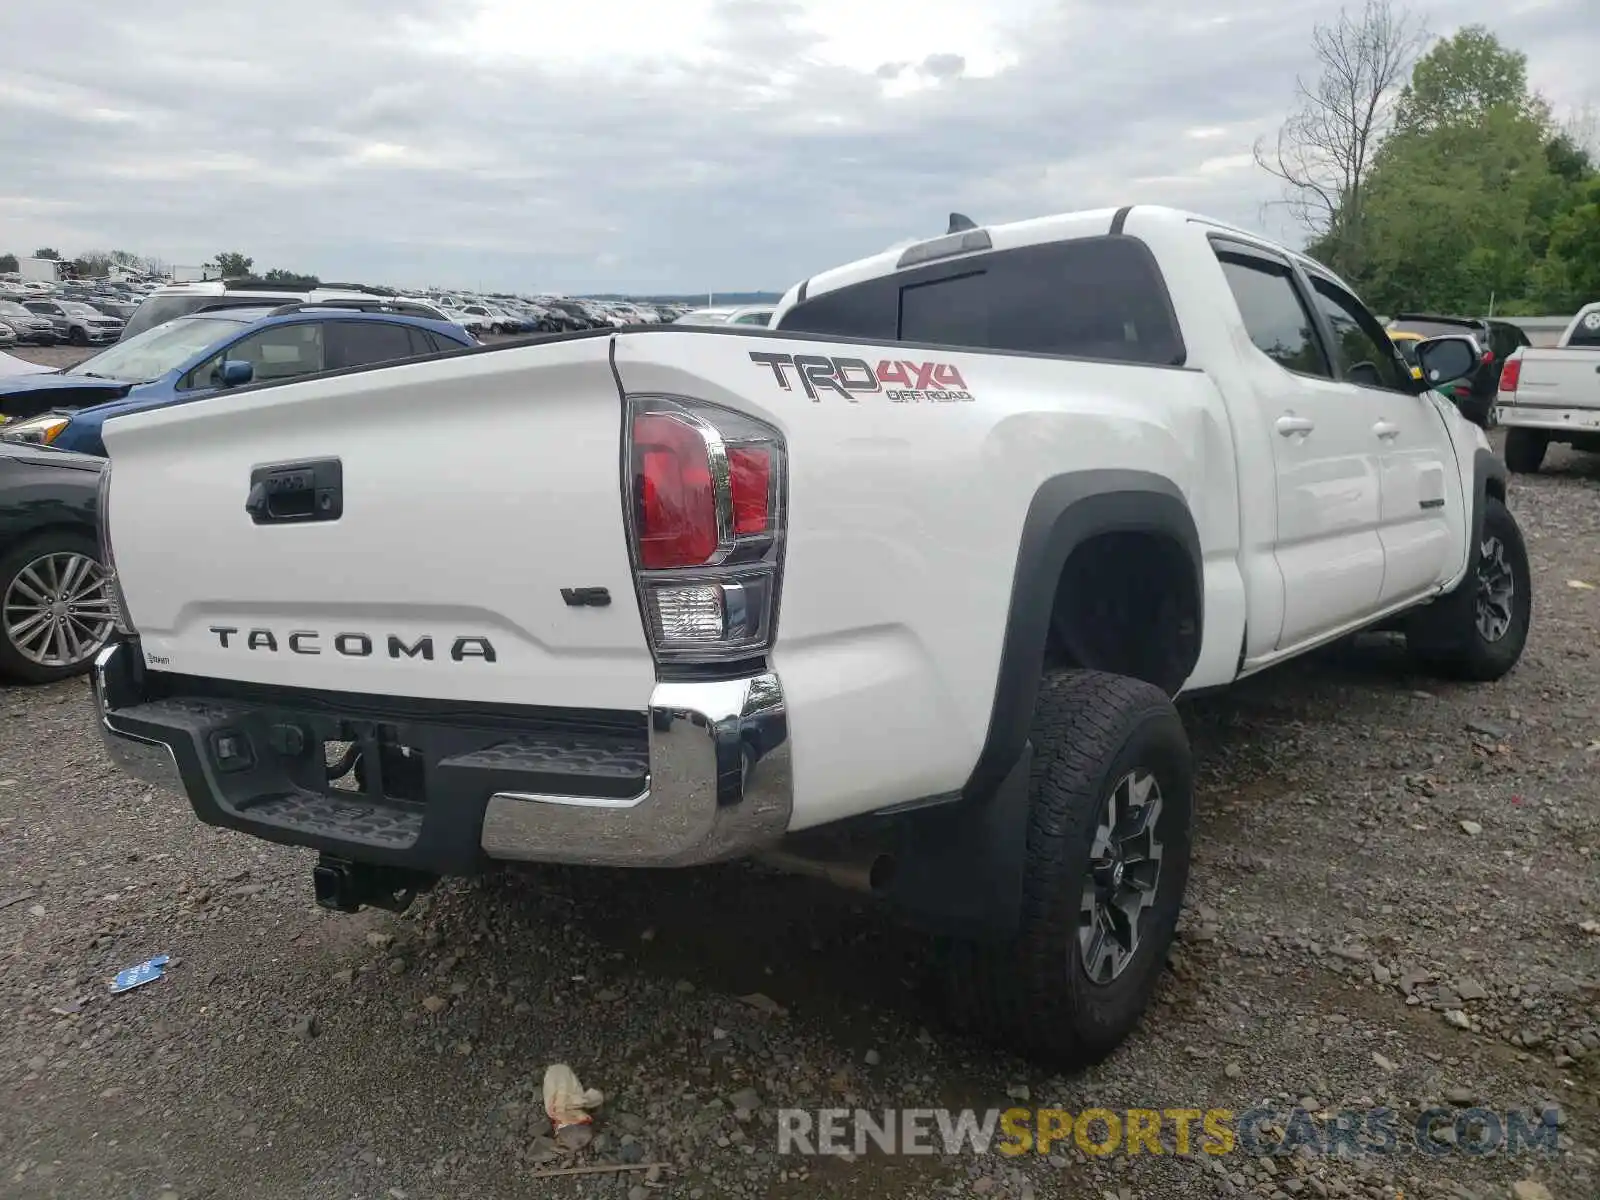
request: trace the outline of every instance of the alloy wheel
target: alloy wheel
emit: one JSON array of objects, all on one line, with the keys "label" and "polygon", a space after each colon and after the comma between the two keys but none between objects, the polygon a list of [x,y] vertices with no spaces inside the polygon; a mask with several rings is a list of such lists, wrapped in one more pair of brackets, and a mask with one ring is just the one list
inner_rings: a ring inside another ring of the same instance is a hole
[{"label": "alloy wheel", "polygon": [[1143,770],[1128,773],[1109,791],[1101,809],[1081,897],[1077,943],[1084,971],[1093,983],[1108,984],[1122,974],[1137,952],[1147,913],[1156,900],[1160,878],[1163,847],[1156,830],[1162,812],[1162,796],[1155,776]]},{"label": "alloy wheel", "polygon": [[1475,599],[1475,621],[1479,634],[1488,642],[1499,642],[1511,627],[1515,593],[1515,578],[1505,556],[1505,548],[1499,537],[1485,537],[1480,547],[1480,559],[1477,570],[1477,587]]},{"label": "alloy wheel", "polygon": [[8,640],[22,657],[41,667],[53,669],[75,667],[89,659],[107,639],[113,627],[113,604],[105,572],[93,558],[76,552],[62,551],[44,554],[25,565],[11,581],[0,604],[0,623]]}]

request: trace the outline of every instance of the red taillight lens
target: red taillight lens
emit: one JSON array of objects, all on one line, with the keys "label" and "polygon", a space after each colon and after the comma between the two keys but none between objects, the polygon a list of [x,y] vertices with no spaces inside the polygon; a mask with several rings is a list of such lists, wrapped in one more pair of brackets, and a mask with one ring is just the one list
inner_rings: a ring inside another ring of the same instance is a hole
[{"label": "red taillight lens", "polygon": [[780,430],[753,416],[681,396],[628,397],[628,477],[624,494],[635,542],[633,550],[641,613],[656,662],[704,664],[741,661],[768,653],[774,636],[786,525],[786,447]]},{"label": "red taillight lens", "polygon": [[1519,383],[1520,373],[1520,359],[1508,359],[1503,366],[1500,377],[1499,389],[1504,392],[1516,392]]},{"label": "red taillight lens", "polygon": [[768,529],[772,472],[772,453],[767,447],[736,447],[728,451],[735,535],[763,534]]},{"label": "red taillight lens", "polygon": [[1495,355],[1491,348],[1482,352],[1481,363],[1485,365],[1489,365],[1493,364],[1495,360]]},{"label": "red taillight lens", "polygon": [[704,565],[718,550],[716,503],[707,446],[702,433],[686,422],[666,413],[650,412],[635,415],[632,432],[637,486],[636,525],[640,565],[648,570]]}]

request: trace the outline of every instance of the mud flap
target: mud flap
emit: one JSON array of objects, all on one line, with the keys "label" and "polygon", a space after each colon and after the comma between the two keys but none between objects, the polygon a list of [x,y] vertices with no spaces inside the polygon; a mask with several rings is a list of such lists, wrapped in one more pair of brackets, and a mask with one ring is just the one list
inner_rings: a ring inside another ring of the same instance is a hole
[{"label": "mud flap", "polygon": [[1020,918],[1029,814],[1030,778],[1033,754],[1031,743],[1026,743],[1021,755],[990,796],[979,799],[962,799],[905,814],[898,822],[894,842],[895,871],[884,900],[906,923],[936,934],[987,940],[1008,938],[1016,932]]}]

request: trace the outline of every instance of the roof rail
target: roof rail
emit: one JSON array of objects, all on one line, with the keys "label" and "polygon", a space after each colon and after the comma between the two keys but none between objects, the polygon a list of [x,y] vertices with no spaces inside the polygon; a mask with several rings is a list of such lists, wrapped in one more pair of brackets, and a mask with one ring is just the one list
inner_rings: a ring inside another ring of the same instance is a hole
[{"label": "roof rail", "polygon": [[285,315],[298,312],[334,309],[350,311],[383,312],[430,317],[434,315],[433,307],[416,302],[374,296],[325,299],[314,301],[293,302],[274,309],[272,315]]},{"label": "roof rail", "polygon": [[246,308],[260,308],[269,306],[272,301],[258,297],[218,297],[193,310],[187,315]]}]

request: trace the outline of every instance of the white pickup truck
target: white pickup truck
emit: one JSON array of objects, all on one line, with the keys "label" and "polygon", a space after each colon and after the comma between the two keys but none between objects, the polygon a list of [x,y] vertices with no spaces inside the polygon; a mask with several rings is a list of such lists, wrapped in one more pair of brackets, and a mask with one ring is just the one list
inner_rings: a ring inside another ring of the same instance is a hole
[{"label": "white pickup truck", "polygon": [[1555,348],[1522,348],[1508,358],[1502,369],[1498,407],[1500,423],[1506,427],[1505,460],[1510,470],[1520,473],[1537,473],[1550,443],[1563,443],[1584,451],[1600,453],[1600,301],[1583,307],[1563,332]]},{"label": "white pickup truck", "polygon": [[434,879],[507,860],[666,868],[758,856],[875,892],[896,912],[953,936],[950,996],[986,1029],[1021,1050],[1066,1063],[1100,1059],[1129,1033],[1153,988],[1178,921],[1188,869],[1193,797],[1190,749],[1172,697],[1221,686],[1368,626],[1404,627],[1421,662],[1453,677],[1492,681],[1517,663],[1530,625],[1530,568],[1499,464],[1480,432],[1433,389],[1477,365],[1472,339],[1444,336],[1419,344],[1420,382],[1349,288],[1314,262],[1240,230],[1182,212],[1141,205],[952,232],[809,278],[785,296],[770,328],[664,325],[562,335],[228,394],[110,420],[101,527],[122,613],[121,636],[99,656],[92,680],[111,754],[132,772],[184,792],[202,821],[320,851],[315,893],[327,907],[398,906]]}]

